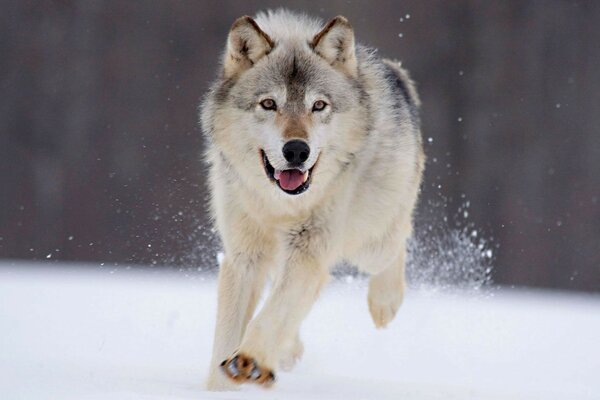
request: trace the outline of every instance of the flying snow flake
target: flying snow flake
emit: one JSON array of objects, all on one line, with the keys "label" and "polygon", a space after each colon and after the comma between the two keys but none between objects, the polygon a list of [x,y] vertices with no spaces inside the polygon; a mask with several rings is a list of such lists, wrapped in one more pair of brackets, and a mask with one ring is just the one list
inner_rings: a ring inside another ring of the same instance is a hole
[{"label": "flying snow flake", "polygon": [[410,14],[406,14],[405,17],[405,19],[408,19],[406,20],[410,19]]},{"label": "flying snow flake", "polygon": [[556,103],[555,106],[557,109],[561,108],[561,104],[560,103]]},{"label": "flying snow flake", "polygon": [[457,120],[458,122],[462,122],[463,120],[463,118],[462,117],[458,117]]},{"label": "flying snow flake", "polygon": [[403,33],[399,33],[398,36],[399,38],[403,38]]},{"label": "flying snow flake", "polygon": [[430,143],[433,143],[433,139],[434,138],[430,137],[426,140]]}]

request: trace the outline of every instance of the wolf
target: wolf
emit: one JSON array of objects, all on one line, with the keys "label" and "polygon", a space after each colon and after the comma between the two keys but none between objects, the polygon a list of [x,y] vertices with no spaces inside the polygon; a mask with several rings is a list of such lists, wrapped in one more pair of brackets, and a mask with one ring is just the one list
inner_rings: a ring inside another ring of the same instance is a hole
[{"label": "wolf", "polygon": [[[404,297],[406,242],[412,232],[412,215],[418,198],[425,161],[420,130],[419,99],[413,82],[398,62],[379,58],[375,50],[356,44],[353,28],[347,19],[339,15],[325,24],[317,19],[283,10],[261,12],[254,18],[245,15],[234,22],[229,32],[219,75],[201,103],[201,125],[207,141],[206,159],[209,165],[210,209],[224,248],[218,279],[218,302],[212,359],[207,384],[208,390],[230,390],[242,383],[255,383],[269,388],[275,381],[275,370],[292,366],[304,353],[299,334],[299,327],[328,279],[332,265],[345,260],[369,274],[368,308],[376,328],[383,328],[393,319]],[[273,281],[261,311],[253,316],[268,277]]]}]

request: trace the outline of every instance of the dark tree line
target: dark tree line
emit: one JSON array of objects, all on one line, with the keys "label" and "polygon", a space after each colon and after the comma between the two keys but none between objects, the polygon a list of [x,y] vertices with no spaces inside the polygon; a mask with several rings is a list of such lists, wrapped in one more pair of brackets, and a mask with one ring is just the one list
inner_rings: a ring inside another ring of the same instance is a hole
[{"label": "dark tree line", "polygon": [[[197,104],[213,75],[230,24],[235,18],[279,3],[248,1],[193,2],[175,1],[6,1],[1,1],[0,36],[0,258],[77,260],[111,263],[156,263],[207,267],[206,233],[198,226],[206,226],[204,172],[201,160],[203,142],[197,123]],[[379,48],[382,55],[402,59],[418,83],[423,103],[423,125],[428,161],[422,208],[444,199],[443,212],[452,217],[469,200],[468,221],[497,243],[494,278],[498,283],[596,290],[600,285],[600,2],[538,1],[411,1],[397,2],[289,2],[289,7],[328,18],[342,13],[350,19],[360,41]]]}]

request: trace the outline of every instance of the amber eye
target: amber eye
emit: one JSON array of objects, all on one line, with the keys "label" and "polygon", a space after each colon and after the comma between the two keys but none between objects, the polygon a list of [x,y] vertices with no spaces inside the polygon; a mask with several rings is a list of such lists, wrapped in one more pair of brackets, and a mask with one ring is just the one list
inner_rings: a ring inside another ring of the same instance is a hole
[{"label": "amber eye", "polygon": [[273,111],[277,109],[277,107],[275,101],[272,99],[268,98],[263,100],[259,103],[263,109]]},{"label": "amber eye", "polygon": [[321,100],[318,100],[314,102],[312,110],[313,112],[317,111],[315,112],[323,111],[326,107],[327,105],[328,104]]}]

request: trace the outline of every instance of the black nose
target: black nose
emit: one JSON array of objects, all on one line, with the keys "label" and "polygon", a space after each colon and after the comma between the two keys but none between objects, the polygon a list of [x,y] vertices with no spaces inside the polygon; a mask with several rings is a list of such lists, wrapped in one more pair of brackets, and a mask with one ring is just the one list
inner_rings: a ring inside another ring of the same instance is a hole
[{"label": "black nose", "polygon": [[308,159],[310,153],[310,149],[307,143],[301,140],[291,140],[284,145],[282,150],[284,157],[289,163],[294,164],[300,164],[304,162]]}]

